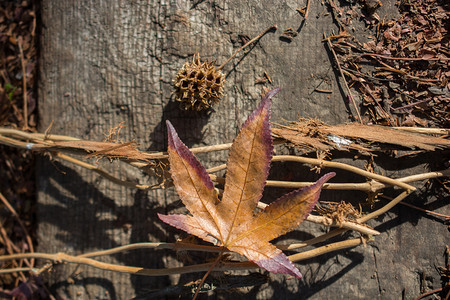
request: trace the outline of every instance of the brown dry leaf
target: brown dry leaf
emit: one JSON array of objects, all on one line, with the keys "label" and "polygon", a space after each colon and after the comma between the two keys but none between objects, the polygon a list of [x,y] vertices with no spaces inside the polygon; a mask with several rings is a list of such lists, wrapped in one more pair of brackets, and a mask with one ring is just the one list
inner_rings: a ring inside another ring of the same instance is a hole
[{"label": "brown dry leaf", "polygon": [[176,190],[182,201],[192,215],[158,215],[162,221],[203,239],[245,256],[259,266],[271,272],[289,274],[300,278],[301,274],[298,270],[282,251],[268,241],[295,229],[309,214],[319,197],[322,185],[336,174],[332,173],[326,174],[314,184],[306,188],[292,192],[280,198],[256,214],[255,209],[262,195],[268,174],[273,148],[269,122],[271,106],[271,99],[280,89],[276,89],[267,93],[261,104],[246,121],[231,147],[227,167],[227,175],[223,197],[220,201],[211,179],[205,169],[178,137],[172,125],[168,121],[169,143],[168,151],[171,172]]}]

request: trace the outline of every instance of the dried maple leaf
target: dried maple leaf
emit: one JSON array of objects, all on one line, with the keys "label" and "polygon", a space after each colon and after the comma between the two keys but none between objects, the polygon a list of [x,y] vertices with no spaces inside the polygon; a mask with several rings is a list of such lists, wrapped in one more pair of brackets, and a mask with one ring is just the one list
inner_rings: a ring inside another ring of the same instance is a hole
[{"label": "dried maple leaf", "polygon": [[301,273],[281,250],[269,242],[277,237],[295,229],[309,214],[318,199],[323,184],[336,174],[328,173],[311,186],[286,194],[256,214],[255,209],[264,189],[269,170],[273,147],[270,128],[271,98],[280,90],[278,88],[267,93],[259,106],[246,121],[231,147],[227,167],[227,173],[223,197],[219,200],[218,195],[210,178],[205,169],[186,146],[182,143],[170,122],[167,121],[169,141],[168,150],[171,172],[176,191],[187,208],[192,215],[158,215],[161,220],[170,225],[218,245],[245,256],[259,266],[271,272],[288,274],[301,278]]}]

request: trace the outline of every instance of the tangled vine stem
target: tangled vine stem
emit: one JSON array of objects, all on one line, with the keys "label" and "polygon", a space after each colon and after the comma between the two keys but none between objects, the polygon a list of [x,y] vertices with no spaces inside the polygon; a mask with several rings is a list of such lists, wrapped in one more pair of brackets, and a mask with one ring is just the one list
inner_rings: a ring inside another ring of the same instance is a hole
[{"label": "tangled vine stem", "polygon": [[[364,216],[352,222],[344,221],[337,223],[329,217],[311,215],[305,220],[327,226],[341,227],[322,235],[300,243],[276,246],[283,250],[293,250],[319,243],[341,234],[349,230],[359,231],[363,236],[376,236],[379,232],[363,224],[369,220],[378,216],[388,211],[416,189],[407,183],[450,175],[449,169],[436,172],[431,172],[394,179],[367,171],[347,164],[304,157],[284,155],[282,156],[274,156],[272,161],[287,161],[296,162],[322,168],[336,168],[352,172],[368,178],[371,182],[355,183],[326,183],[323,189],[352,190],[359,190],[372,193],[391,186],[403,188],[403,192],[383,207]],[[205,271],[209,269],[212,264],[202,264],[177,268],[163,269],[156,270],[108,264],[92,259],[92,257],[108,255],[139,249],[167,249],[189,251],[223,252],[221,247],[182,243],[136,243],[106,250],[87,253],[77,256],[72,256],[62,253],[55,254],[37,253],[25,253],[0,256],[0,261],[20,259],[36,258],[50,261],[83,264],[97,268],[140,275],[157,276]],[[68,155],[73,150],[54,146],[61,141],[82,141],[76,138],[65,136],[36,133],[31,133],[14,129],[0,128],[0,144],[37,151],[48,151],[56,158],[64,160],[90,170],[117,184],[132,188],[144,190],[162,188],[162,185],[145,185],[123,180],[94,165],[85,162]],[[330,244],[311,250],[288,256],[293,261],[299,261],[333,251],[353,247],[367,242],[363,239],[354,239]],[[141,152],[144,161],[121,159],[137,168],[147,167],[149,161],[168,158],[165,152],[148,153]],[[251,262],[222,262],[213,270],[218,271],[258,268]],[[310,185],[310,182],[299,182],[267,181],[267,186],[291,188],[298,188]],[[199,153],[226,150],[230,148],[231,143],[204,147],[192,148],[192,152]],[[15,272],[32,271],[36,273],[40,273],[51,268],[51,263],[38,270],[29,265],[29,269],[20,267],[0,270],[0,274]],[[224,178],[216,176],[212,173],[227,169],[225,165],[220,165],[207,170],[213,181],[223,182]],[[110,150],[126,146],[125,142],[98,152],[102,152],[107,156]],[[260,202],[257,207],[263,208],[267,205]],[[86,152],[90,151],[80,148]]]},{"label": "tangled vine stem", "polygon": [[[82,264],[101,269],[119,272],[130,273],[138,275],[157,276],[205,271],[212,266],[209,264],[201,264],[190,266],[176,268],[162,269],[148,269],[103,263],[89,258],[90,257],[108,255],[131,250],[148,248],[159,249],[192,250],[214,252],[223,252],[223,248],[219,247],[182,243],[137,243],[107,250],[88,253],[77,256],[71,256],[64,253],[51,254],[43,253],[25,253],[0,256],[0,261],[33,258],[42,259],[57,262],[63,261],[69,263],[73,263]],[[289,256],[292,261],[295,262],[324,254],[329,252],[357,246],[367,241],[362,237],[359,239],[353,239],[330,244],[311,250]],[[339,228],[321,236],[309,240],[302,243],[292,244],[286,246],[276,245],[283,250],[292,250],[321,242],[341,234],[348,230],[347,228]],[[384,213],[389,210],[409,195],[411,191],[405,191],[385,206],[365,216],[358,219],[357,222],[363,223]],[[213,270],[219,271],[256,268],[257,266],[250,262],[229,263],[225,262]],[[4,274],[10,270],[2,270]],[[29,268],[35,272],[35,269]]]},{"label": "tangled vine stem", "polygon": [[[36,253],[26,253],[10,255],[0,256],[0,261],[12,260],[30,258],[41,259],[56,262],[62,262],[79,264],[110,271],[148,276],[161,276],[177,274],[182,274],[207,271],[211,267],[212,263],[207,263],[173,268],[159,269],[149,269],[137,267],[119,265],[101,262],[90,258],[78,256],[73,256],[63,253],[51,254],[34,252]],[[345,249],[352,248],[367,242],[363,237],[354,239],[333,243],[308,251],[288,256],[291,261],[297,262],[324,254],[335,251]],[[259,268],[256,264],[247,261],[245,262],[222,262],[212,270],[214,271],[245,270]],[[37,271],[30,268],[29,271]],[[3,270],[4,273],[10,270]]]},{"label": "tangled vine stem", "polygon": [[[392,185],[392,184],[381,183],[374,179],[370,182],[358,183],[325,183],[322,189],[339,190],[356,190],[368,192],[375,192]],[[450,176],[450,169],[413,175],[401,178],[393,179],[397,182],[404,183],[408,183],[435,178]],[[266,186],[272,187],[291,188],[295,189],[305,187],[314,183],[312,182],[299,182],[283,181],[267,180]],[[308,160],[313,160],[306,164],[318,166],[325,166],[322,160],[308,158]],[[226,169],[226,165],[225,164],[206,170],[210,173]],[[210,176],[212,180],[221,183],[225,183],[225,178],[216,176],[211,174]],[[339,163],[344,170],[351,171],[349,168],[345,168],[346,164]],[[284,161],[275,156],[273,161]],[[390,177],[381,176],[384,178],[391,179]],[[293,160],[300,162],[300,161],[294,158]],[[366,172],[369,174],[373,174],[375,173]],[[338,165],[333,167],[338,168]],[[304,158],[300,157],[300,160]],[[329,164],[328,167],[332,167]],[[401,187],[407,187],[408,185]],[[367,171],[360,170],[364,172]]]},{"label": "tangled vine stem", "polygon": [[291,161],[314,165],[322,167],[336,168],[352,172],[359,175],[379,181],[388,185],[401,187],[406,190],[414,191],[416,188],[406,183],[384,176],[374,173],[369,172],[353,166],[346,164],[342,163],[302,157],[285,155],[275,156],[272,161]]},{"label": "tangled vine stem", "polygon": [[[123,180],[112,175],[106,171],[94,165],[85,162],[68,155],[62,152],[69,150],[61,149],[55,150],[54,142],[63,141],[79,141],[79,139],[68,136],[55,135],[36,133],[30,133],[14,129],[4,128],[0,128],[0,144],[3,144],[14,147],[39,151],[51,151],[55,157],[86,168],[115,183],[124,186],[144,190],[148,190],[162,188],[162,184],[150,185],[144,185],[129,181]],[[409,182],[445,176],[449,176],[449,170],[419,174],[403,178],[394,179],[376,174],[345,164],[317,159],[294,156],[275,156],[272,161],[294,161],[319,167],[327,167],[343,169],[372,179],[372,182],[356,183],[328,183],[324,185],[324,189],[349,190],[359,190],[367,192],[375,192],[389,186],[396,185],[406,189],[416,189],[407,183]],[[299,188],[311,184],[306,182],[294,182],[274,181],[268,180],[267,186],[291,188]],[[204,153],[208,152],[225,150],[230,149],[231,143],[203,147],[191,148],[192,153]],[[142,152],[143,157],[150,160],[166,159],[168,155],[164,152],[146,153]],[[138,161],[127,161],[127,163],[139,168],[143,168],[148,166],[148,162]],[[208,170],[210,174],[226,169],[226,165],[220,165]],[[212,179],[219,183],[225,179],[211,175]],[[408,131],[412,128],[400,128]]]},{"label": "tangled vine stem", "polygon": [[[290,250],[299,248],[311,245],[322,242],[339,235],[349,230],[348,228],[341,228],[335,229],[327,233],[322,235],[306,241],[302,243],[291,244],[282,250]],[[364,223],[371,219],[376,217],[386,212],[407,197],[412,191],[404,191],[399,195],[387,204],[379,209],[369,214],[357,219],[355,223]]]}]

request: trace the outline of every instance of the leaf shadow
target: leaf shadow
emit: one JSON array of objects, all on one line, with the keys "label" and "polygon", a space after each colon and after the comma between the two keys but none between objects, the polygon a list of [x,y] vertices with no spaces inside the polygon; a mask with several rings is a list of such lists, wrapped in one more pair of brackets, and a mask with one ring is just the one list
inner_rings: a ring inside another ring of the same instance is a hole
[{"label": "leaf shadow", "polygon": [[[133,229],[130,236],[130,243],[137,243],[149,240],[149,236],[153,241],[175,241],[176,239],[173,233],[164,230],[165,228],[161,228],[161,222],[155,213],[165,213],[165,208],[160,204],[150,200],[146,191],[139,190],[135,192],[133,207],[135,208],[133,215],[134,218],[139,221],[133,224]],[[176,258],[176,252],[168,250],[138,249],[128,253],[124,253],[120,255],[123,261],[128,265],[152,269],[162,269],[167,267],[164,257],[169,257]],[[161,288],[170,284],[170,279],[166,276],[162,276],[155,280],[155,278],[148,276],[130,275],[130,281],[136,292],[140,291],[144,287],[152,289],[157,288]],[[147,258],[152,257],[152,260]],[[158,256],[158,259],[153,258]]]},{"label": "leaf shadow", "polygon": [[[388,214],[382,215],[371,222],[374,229],[380,232],[386,232],[400,226],[405,223],[408,223],[415,227],[418,226],[420,220],[425,219],[443,224],[444,220],[434,215],[419,211],[414,208],[399,204],[391,209]],[[448,199],[445,197],[436,197],[435,190],[432,190],[424,188],[413,194],[409,195],[405,202],[416,206],[417,207],[423,207],[431,211],[437,210],[448,205]],[[374,208],[375,209],[387,204],[390,201],[386,199],[381,199]],[[399,194],[392,191],[385,194],[393,198]]]},{"label": "leaf shadow", "polygon": [[[325,288],[330,286],[342,278],[354,268],[363,262],[365,258],[363,254],[357,251],[352,250],[345,252],[341,252],[337,254],[344,257],[351,262],[342,267],[342,264],[336,260],[338,256],[334,253],[327,254],[313,259],[303,261],[302,264],[309,265],[308,270],[304,274],[304,279],[299,282],[299,294],[295,293],[288,296],[287,299],[301,296],[300,299],[307,299],[313,296]],[[338,271],[334,272],[331,270],[334,264],[338,264]],[[312,265],[318,266],[314,269],[313,269]]]},{"label": "leaf shadow", "polygon": [[[155,199],[149,199],[147,191],[135,191],[134,201],[128,205],[120,205],[100,191],[96,185],[88,182],[75,170],[56,161],[50,162],[42,157],[38,161],[38,171],[47,174],[47,178],[38,177],[38,183],[42,188],[42,193],[50,195],[51,201],[47,202],[40,202],[38,208],[38,216],[41,226],[52,226],[54,241],[43,247],[45,251],[57,252],[66,251],[74,255],[121,246],[111,233],[112,232],[130,236],[130,243],[153,241],[176,240],[175,236],[170,232],[166,232],[157,216],[157,212],[164,213],[166,208]],[[118,264],[148,268],[164,268],[168,257],[176,258],[176,253],[172,251],[145,249],[111,255]],[[68,296],[68,290],[71,285],[73,266],[63,264],[53,267],[59,275],[48,277],[50,288],[55,293]],[[168,277],[159,277],[157,281],[152,277],[125,275],[130,276],[132,284],[137,290],[144,286],[155,288],[161,288],[169,284]],[[102,279],[105,275],[99,273],[99,277],[92,276],[80,279],[80,285],[94,282],[105,290],[111,295],[117,295],[118,291],[106,281]],[[51,249],[60,244],[66,245],[67,249]]]},{"label": "leaf shadow", "polygon": [[[337,254],[331,253],[310,259],[302,261],[299,267],[303,274],[303,279],[288,278],[279,274],[272,274],[267,285],[262,285],[256,286],[246,294],[246,299],[259,299],[262,290],[269,289],[273,291],[273,296],[267,299],[309,299],[324,289],[330,286],[338,281],[364,261],[364,255],[357,251],[352,250],[347,252]],[[339,255],[348,261],[345,265],[339,261]],[[287,286],[291,288],[295,286],[294,290],[287,288]]]},{"label": "leaf shadow", "polygon": [[[376,162],[378,166],[385,170],[392,171],[396,171],[403,170],[421,165],[427,165],[428,171],[436,171],[441,170],[446,167],[442,165],[446,164],[445,163],[445,157],[449,157],[450,151],[448,150],[436,150],[427,152],[419,153],[415,155],[407,155],[395,158],[390,155],[383,152],[377,152],[376,155],[377,155]],[[408,152],[405,151],[398,151],[400,154]]]}]

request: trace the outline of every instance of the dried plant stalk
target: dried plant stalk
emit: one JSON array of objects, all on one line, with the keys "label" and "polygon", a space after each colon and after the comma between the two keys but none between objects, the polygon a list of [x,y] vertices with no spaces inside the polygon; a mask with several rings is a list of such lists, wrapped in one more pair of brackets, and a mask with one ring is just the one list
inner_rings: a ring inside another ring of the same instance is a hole
[{"label": "dried plant stalk", "polygon": [[[110,271],[148,276],[162,276],[176,274],[182,274],[207,271],[211,267],[211,263],[207,263],[173,268],[157,269],[149,269],[137,267],[125,266],[101,262],[93,259],[79,256],[73,256],[63,253],[51,254],[34,252],[36,253],[28,253],[0,256],[0,261],[31,258],[46,260],[56,262],[62,262],[79,264]],[[288,256],[292,261],[296,262],[334,251],[355,247],[366,241],[361,238],[334,243],[301,253]],[[217,267],[212,270],[216,271],[245,270],[259,268],[253,262],[222,262]],[[9,271],[4,269],[3,272],[6,273]]]},{"label": "dried plant stalk", "polygon": [[[153,161],[167,157],[165,152],[149,153],[142,152],[126,143],[109,143],[82,141],[72,137],[24,132],[19,130],[0,128],[0,143],[15,147],[39,151],[51,151],[55,156],[93,171],[117,184],[143,190],[162,187],[144,185],[122,180],[93,165],[74,158],[66,154],[76,150],[80,153],[91,153],[91,156],[100,155],[107,157],[116,157],[136,167],[142,168],[147,166]],[[335,223],[331,218],[310,215],[306,220],[327,226],[338,226],[342,227],[304,242],[287,245],[276,245],[283,250],[292,250],[325,241],[348,230],[355,230],[364,235],[376,235],[380,233],[362,224],[370,219],[388,211],[402,200],[410,193],[416,189],[407,183],[450,175],[449,170],[412,175],[407,177],[394,179],[369,172],[346,164],[323,160],[296,156],[275,156],[272,161],[289,161],[312,165],[321,168],[325,167],[343,169],[360,175],[373,180],[371,182],[355,183],[326,184],[323,188],[328,189],[362,190],[368,192],[374,192],[390,186],[402,187],[405,191],[379,210],[370,213],[354,221],[344,220]],[[157,276],[169,274],[177,274],[207,270],[212,265],[206,264],[169,269],[155,270],[107,264],[88,258],[144,248],[205,251],[214,252],[224,251],[219,247],[180,243],[138,243],[101,251],[92,252],[75,257],[64,254],[27,253],[7,256],[0,256],[0,261],[14,259],[35,258],[73,263],[84,264],[94,267],[108,270],[142,275]],[[331,251],[347,247],[353,247],[362,243],[361,239],[355,239],[329,244],[319,248],[290,256],[293,261],[309,258]],[[213,270],[231,270],[255,268],[256,266],[249,262],[232,263],[224,262]],[[290,188],[297,188],[311,184],[307,182],[296,182],[268,181],[266,185]],[[193,148],[192,152],[196,153],[217,151],[229,149],[231,143],[213,146]],[[220,183],[223,179],[210,173],[226,169],[226,165],[220,165],[208,170],[212,179]],[[1,274],[21,270],[36,270],[32,268],[19,268],[7,270],[0,270]],[[259,203],[259,208],[266,205]]]}]

